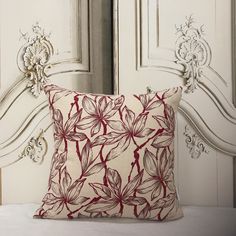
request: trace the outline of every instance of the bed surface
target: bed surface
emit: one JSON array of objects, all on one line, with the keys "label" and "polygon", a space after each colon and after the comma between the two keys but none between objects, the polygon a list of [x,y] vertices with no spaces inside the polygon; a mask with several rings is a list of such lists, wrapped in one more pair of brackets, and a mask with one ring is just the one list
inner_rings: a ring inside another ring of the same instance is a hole
[{"label": "bed surface", "polygon": [[230,208],[193,207],[191,206],[183,207],[185,217],[179,220],[168,222],[154,222],[127,220],[101,219],[91,220],[87,219],[70,221],[58,220],[33,219],[32,216],[39,205],[31,204],[26,204],[22,205],[6,205],[0,207],[0,235],[3,236],[37,236],[41,235],[60,236],[68,236],[72,235],[87,236],[136,236],[155,236],[159,235],[178,236],[213,236],[236,236],[236,209]]}]

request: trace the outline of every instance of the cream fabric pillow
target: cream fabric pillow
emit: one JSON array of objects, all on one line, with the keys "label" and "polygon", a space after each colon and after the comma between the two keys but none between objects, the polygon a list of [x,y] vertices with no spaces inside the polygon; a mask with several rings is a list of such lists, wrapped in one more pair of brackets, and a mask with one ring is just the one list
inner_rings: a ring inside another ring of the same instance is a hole
[{"label": "cream fabric pillow", "polygon": [[42,205],[37,211],[34,217],[49,218],[67,218],[71,219],[81,217],[123,217],[156,220],[170,220],[179,218],[183,215],[178,199],[174,182],[174,144],[175,116],[181,96],[182,88],[178,87],[150,94],[136,95],[103,95],[85,94],[61,88],[54,85],[47,85],[44,90],[48,96],[49,105],[54,126],[55,150],[52,160],[48,189],[42,201]]}]

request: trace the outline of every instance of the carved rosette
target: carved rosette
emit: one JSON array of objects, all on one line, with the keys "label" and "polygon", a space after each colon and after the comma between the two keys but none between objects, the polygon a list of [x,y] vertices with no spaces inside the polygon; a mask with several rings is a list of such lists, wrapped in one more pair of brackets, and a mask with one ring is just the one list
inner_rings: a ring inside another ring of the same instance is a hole
[{"label": "carved rosette", "polygon": [[190,16],[185,23],[176,28],[177,32],[179,36],[176,42],[176,48],[175,53],[177,60],[175,62],[184,66],[184,72],[183,76],[186,80],[186,93],[192,92],[196,89],[199,82],[202,76],[204,67],[206,67],[210,65],[212,55],[211,54],[211,50],[209,45],[203,36],[203,25],[199,28],[195,28],[193,25],[194,22],[192,17]]},{"label": "carved rosette", "polygon": [[190,154],[193,159],[197,159],[202,155],[200,154],[204,153],[208,154],[209,152],[205,144],[198,135],[192,132],[191,131],[188,125],[186,125],[185,128],[184,134],[186,138],[185,141]]},{"label": "carved rosette", "polygon": [[48,146],[47,142],[43,135],[44,133],[42,130],[39,135],[36,137],[32,137],[23,151],[19,156],[21,158],[29,158],[35,163],[40,164],[42,163],[47,152]]},{"label": "carved rosette", "polygon": [[18,57],[18,67],[25,75],[29,80],[27,87],[30,88],[31,93],[36,97],[38,97],[43,89],[43,85],[46,83],[47,79],[46,69],[50,68],[50,62],[49,64],[50,59],[54,52],[53,47],[49,39],[49,35],[45,34],[43,29],[42,29],[37,22],[32,28],[32,35],[26,34],[22,34],[22,38],[26,41],[25,45],[19,50]]}]

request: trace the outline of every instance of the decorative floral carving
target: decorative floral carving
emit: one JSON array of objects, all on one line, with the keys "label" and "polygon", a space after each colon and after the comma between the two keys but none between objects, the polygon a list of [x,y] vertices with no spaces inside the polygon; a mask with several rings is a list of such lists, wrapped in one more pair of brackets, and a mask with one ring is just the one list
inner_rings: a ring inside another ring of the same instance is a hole
[{"label": "decorative floral carving", "polygon": [[27,42],[20,50],[18,54],[18,64],[19,68],[25,75],[25,76],[29,78],[29,83],[28,81],[27,87],[29,87],[31,92],[35,97],[39,96],[42,90],[43,85],[47,82],[47,75],[45,71],[50,67],[49,61],[54,52],[53,47],[49,39],[49,35],[46,35],[43,29],[42,29],[37,22],[32,28],[33,35],[29,36],[27,32],[26,34],[21,33],[22,37]]},{"label": "decorative floral carving", "polygon": [[176,62],[184,66],[184,78],[187,80],[186,85],[187,89],[186,90],[187,93],[192,92],[196,89],[201,77],[203,72],[203,68],[209,65],[211,61],[211,50],[209,45],[203,37],[204,32],[203,29],[203,25],[199,28],[193,27],[194,21],[191,15],[186,21],[185,24],[182,24],[178,27],[176,27],[177,33],[179,36],[176,42],[176,49],[175,53],[177,58]]},{"label": "decorative floral carving", "polygon": [[189,154],[190,153],[192,158],[194,159],[198,159],[202,153],[206,153],[208,154],[209,152],[206,147],[202,140],[199,138],[197,134],[191,132],[191,131],[188,125],[186,125],[185,128],[184,134],[186,138],[185,141],[189,150]]},{"label": "decorative floral carving", "polygon": [[43,129],[37,137],[32,137],[25,148],[20,156],[20,158],[24,158],[28,157],[35,163],[41,164],[42,163],[47,152],[47,146],[48,148],[47,142],[43,135],[44,134]]}]

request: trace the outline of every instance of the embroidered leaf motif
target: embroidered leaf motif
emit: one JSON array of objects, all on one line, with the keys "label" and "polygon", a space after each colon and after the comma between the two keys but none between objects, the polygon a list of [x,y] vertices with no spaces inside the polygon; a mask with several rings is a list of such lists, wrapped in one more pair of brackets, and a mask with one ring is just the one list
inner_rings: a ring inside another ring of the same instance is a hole
[{"label": "embroidered leaf motif", "polygon": [[108,154],[106,158],[107,161],[109,161],[116,158],[117,157],[123,153],[128,147],[130,143],[130,138],[126,136],[121,137],[121,138],[116,146],[113,148],[111,150]]},{"label": "embroidered leaf motif", "polygon": [[111,120],[107,121],[108,126],[115,131],[111,132],[105,136],[106,140],[106,144],[112,144],[117,143],[115,147],[114,146],[108,154],[106,160],[111,160],[115,158],[125,151],[128,147],[129,146],[132,139],[136,137],[138,138],[142,138],[151,134],[154,130],[155,129],[145,128],[147,119],[148,113],[143,113],[137,116],[137,119],[135,116],[134,112],[133,112],[125,106],[122,111],[124,117],[124,121]]},{"label": "embroidered leaf motif", "polygon": [[122,182],[121,178],[119,174],[116,170],[110,169],[109,169],[107,174],[108,182],[111,188],[115,190],[114,191],[118,193],[121,188],[121,184]]},{"label": "embroidered leaf motif", "polygon": [[84,173],[84,177],[86,177],[100,172],[104,167],[104,163],[98,163],[96,164],[89,169]]},{"label": "embroidered leaf motif", "polygon": [[143,171],[139,174],[134,177],[122,190],[122,180],[120,174],[116,170],[112,169],[108,169],[107,174],[108,186],[101,184],[95,183],[97,184],[90,183],[90,185],[94,191],[100,198],[94,202],[88,205],[85,211],[90,213],[95,212],[100,212],[109,211],[115,208],[119,205],[120,209],[119,213],[122,215],[123,204],[135,206],[136,205],[142,205],[148,201],[142,197],[138,197],[132,196],[140,184],[142,180],[143,175]]},{"label": "embroidered leaf motif", "polygon": [[153,200],[158,198],[161,194],[163,192],[165,193],[168,187],[171,186],[171,187],[172,188],[168,190],[173,190],[173,185],[168,183],[173,183],[173,160],[174,159],[170,158],[173,154],[168,154],[166,149],[163,149],[158,156],[159,157],[156,156],[151,152],[147,149],[145,151],[144,158],[143,163],[144,161],[144,167],[146,171],[151,177],[143,181],[139,188],[138,187],[137,192],[144,194],[151,192],[151,199]]},{"label": "embroidered leaf motif", "polygon": [[153,117],[158,123],[163,129],[164,127],[164,132],[156,137],[151,145],[156,148],[161,148],[168,147],[173,141],[174,137],[175,125],[175,121],[174,123],[175,118],[174,111],[172,107],[166,104],[164,112],[165,112],[165,116],[158,115]]},{"label": "embroidered leaf motif", "polygon": [[58,215],[64,208],[66,204],[67,208],[69,208],[68,204],[73,205],[84,204],[82,203],[86,202],[89,198],[82,196],[80,196],[80,193],[85,181],[85,179],[78,179],[72,183],[72,179],[70,175],[64,167],[61,173],[61,179],[62,177],[60,184],[53,181],[52,180],[51,189],[52,193],[50,193],[46,194],[43,200],[44,204],[49,205],[54,205],[51,209],[51,213],[53,213],[53,215]]},{"label": "embroidered leaf motif", "polygon": [[135,96],[141,103],[145,111],[149,111],[159,107],[163,104],[163,101],[156,96],[158,94],[152,93],[154,94],[145,94],[137,96]]},{"label": "embroidered leaf motif", "polygon": [[87,138],[85,134],[80,133],[76,133],[74,129],[76,125],[79,121],[81,119],[81,115],[82,111],[81,109],[65,122],[65,124],[63,124],[63,116],[60,110],[56,109],[53,114],[54,120],[54,129],[55,127],[54,137],[56,142],[55,144],[56,148],[59,148],[63,140],[78,141],[82,141],[86,139]]},{"label": "embroidered leaf motif", "polygon": [[95,96],[95,100],[85,95],[82,101],[82,104],[85,110],[89,116],[83,118],[79,124],[78,124],[77,128],[82,129],[86,129],[91,128],[91,129],[90,133],[92,137],[100,132],[101,129],[107,121],[109,119],[113,116],[115,115],[115,114],[123,104],[124,100],[123,96],[120,97],[114,100],[108,101],[108,98],[104,96],[104,97],[99,98],[98,102],[96,102],[96,98]]},{"label": "embroidered leaf motif", "polygon": [[166,208],[171,206],[174,202],[176,198],[176,195],[173,193],[171,193],[167,195],[167,197],[159,199],[155,202],[154,203],[151,207],[152,211],[153,210],[160,208]]},{"label": "embroidered leaf motif", "polygon": [[92,144],[88,141],[84,146],[81,153],[81,164],[82,172],[85,173],[93,161],[93,153],[91,145]]},{"label": "embroidered leaf motif", "polygon": [[140,212],[138,216],[138,217],[142,219],[149,218],[150,218],[151,214],[151,209],[149,204],[148,202],[145,206]]},{"label": "embroidered leaf motif", "polygon": [[104,199],[108,200],[109,199],[113,196],[112,193],[112,192],[109,187],[106,186],[102,184],[97,183],[91,184],[93,183],[88,184],[92,187],[96,194]]},{"label": "embroidered leaf motif", "polygon": [[141,183],[143,175],[143,171],[142,169],[141,173],[137,174],[124,188],[123,192],[123,196],[128,197],[132,195],[137,188]]},{"label": "embroidered leaf motif", "polygon": [[49,183],[49,189],[51,188],[51,184],[53,179],[59,172],[64,165],[67,159],[67,152],[63,152],[59,154],[56,151],[53,156],[53,160],[50,172]]},{"label": "embroidered leaf motif", "polygon": [[109,211],[115,208],[115,207],[120,203],[112,201],[108,201],[101,199],[97,201],[96,204],[90,205],[85,209],[85,211],[90,213],[99,212],[104,212]]}]

